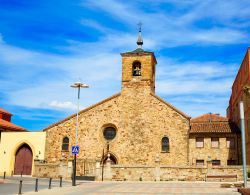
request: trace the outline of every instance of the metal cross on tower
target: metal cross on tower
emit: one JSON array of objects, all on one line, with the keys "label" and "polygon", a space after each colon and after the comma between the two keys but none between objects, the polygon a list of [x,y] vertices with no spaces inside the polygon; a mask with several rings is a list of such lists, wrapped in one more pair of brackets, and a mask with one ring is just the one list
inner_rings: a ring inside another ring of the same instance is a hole
[{"label": "metal cross on tower", "polygon": [[138,24],[139,30],[137,42],[138,48],[140,48],[141,50],[143,43],[143,41],[141,33],[141,28],[142,24],[140,21]]},{"label": "metal cross on tower", "polygon": [[137,24],[139,28],[139,32],[141,32],[142,22],[140,22]]}]

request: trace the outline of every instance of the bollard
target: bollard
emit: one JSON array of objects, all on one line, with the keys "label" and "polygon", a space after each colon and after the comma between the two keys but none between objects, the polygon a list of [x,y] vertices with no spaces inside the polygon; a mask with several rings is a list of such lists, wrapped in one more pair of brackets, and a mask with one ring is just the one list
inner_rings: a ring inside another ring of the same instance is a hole
[{"label": "bollard", "polygon": [[38,192],[38,178],[36,178],[35,187],[35,192]]},{"label": "bollard", "polygon": [[19,192],[18,195],[21,195],[22,193],[22,180],[20,180],[19,188]]},{"label": "bollard", "polygon": [[11,177],[13,177],[13,170],[11,173]]},{"label": "bollard", "polygon": [[21,171],[21,177],[22,179],[22,174],[23,174]]},{"label": "bollard", "polygon": [[62,187],[62,177],[60,177],[60,187]]},{"label": "bollard", "polygon": [[4,180],[6,176],[6,172],[4,172],[4,176],[3,178]]},{"label": "bollard", "polygon": [[49,188],[47,189],[51,189],[51,185],[52,179],[51,177],[49,180]]}]

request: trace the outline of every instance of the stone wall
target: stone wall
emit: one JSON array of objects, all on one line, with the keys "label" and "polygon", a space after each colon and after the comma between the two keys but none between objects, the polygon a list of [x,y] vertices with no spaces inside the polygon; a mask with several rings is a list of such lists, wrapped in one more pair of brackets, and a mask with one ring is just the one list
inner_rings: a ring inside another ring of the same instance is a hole
[{"label": "stone wall", "polygon": [[54,164],[40,163],[39,161],[35,161],[35,164],[33,174],[32,176],[36,177],[47,178],[58,178],[60,177],[59,170],[59,164]]},{"label": "stone wall", "polygon": [[[104,181],[165,181],[234,181],[242,181],[243,179],[242,166],[228,166],[212,167],[211,162],[206,166],[201,167],[191,166],[163,166],[158,163],[160,162],[156,160],[156,166],[150,166],[142,165],[144,166],[120,165],[111,165],[110,161],[106,162],[105,166],[101,166],[100,159],[96,161],[95,171],[91,172],[91,174],[85,174],[91,176],[95,176],[96,181],[101,181],[103,176]],[[50,164],[38,162],[35,163],[35,170],[33,176],[38,177],[47,177],[58,178],[61,176],[65,179],[70,179],[72,172],[72,164],[70,161],[67,165],[65,161],[63,161],[59,164]],[[212,178],[207,178],[207,176],[222,176],[224,177]],[[78,171],[81,166],[81,162],[77,162]],[[225,176],[235,175],[238,177],[228,178]],[[250,169],[250,167],[247,168]]]},{"label": "stone wall", "polygon": [[[116,137],[108,143],[110,152],[117,158],[118,164],[149,165],[154,165],[155,156],[160,156],[161,161],[167,165],[188,165],[188,142],[189,120],[185,115],[153,94],[143,91],[143,89],[132,88],[124,90],[121,94],[116,95],[106,100],[101,103],[81,112],[79,116],[79,138],[78,142],[80,147],[80,153],[76,159],[94,159],[98,156],[102,156],[103,148],[106,155],[107,142],[103,135],[103,128],[111,125],[116,127],[117,131]],[[72,159],[71,151],[67,152],[61,150],[62,141],[65,136],[68,136],[70,140],[70,148],[75,142],[75,127],[76,119],[74,115],[65,120],[46,129],[46,149],[45,160],[50,163],[54,163],[59,162],[61,158]],[[162,152],[161,147],[161,140],[163,136],[168,136],[170,143],[170,151],[166,153]]]},{"label": "stone wall", "polygon": [[[111,167],[112,175],[112,180],[119,181],[127,181],[125,180],[134,181],[206,181],[210,180],[205,177],[208,175],[237,175],[237,181],[242,181],[242,167],[237,166],[227,167],[219,167],[210,169],[206,167],[198,167],[200,168],[189,166],[178,167],[170,166],[161,166],[158,172],[156,167],[152,167],[144,166],[140,167],[128,166],[115,165]],[[236,181],[236,178],[228,178],[214,178],[209,181]]]},{"label": "stone wall", "polygon": [[[221,162],[221,166],[227,166],[227,160],[235,160],[236,164],[241,164],[241,142],[240,135],[233,134],[224,134],[220,133],[216,134],[208,133],[204,134],[198,133],[196,134],[190,134],[189,139],[189,161],[190,165],[195,166],[196,164],[196,160],[204,160],[204,164],[206,167],[208,159],[209,160],[220,160]],[[235,148],[227,148],[226,138],[229,137],[233,137],[235,141]],[[204,139],[204,147],[202,148],[197,148],[196,145],[196,137],[203,137]],[[219,138],[219,147],[217,148],[212,148],[211,143],[211,138],[214,137]]]}]

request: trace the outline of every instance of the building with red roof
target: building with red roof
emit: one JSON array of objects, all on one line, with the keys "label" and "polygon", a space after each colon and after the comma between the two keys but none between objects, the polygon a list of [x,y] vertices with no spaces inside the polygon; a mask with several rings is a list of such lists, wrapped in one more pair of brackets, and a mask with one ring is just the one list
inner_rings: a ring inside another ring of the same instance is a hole
[{"label": "building with red roof", "polygon": [[11,113],[7,111],[2,108],[0,108],[0,132],[4,132],[17,131],[27,131],[26,129],[17,125],[16,125],[13,123],[11,121],[12,114]]},{"label": "building with red roof", "polygon": [[240,152],[240,130],[236,124],[225,117],[220,116],[219,114],[215,114],[209,113],[191,119],[190,123],[189,142],[190,158],[190,162],[192,162],[192,165],[198,165],[196,166],[206,165],[207,161],[212,161],[212,165],[216,166],[220,165],[224,166],[229,165],[236,165],[241,163]]}]

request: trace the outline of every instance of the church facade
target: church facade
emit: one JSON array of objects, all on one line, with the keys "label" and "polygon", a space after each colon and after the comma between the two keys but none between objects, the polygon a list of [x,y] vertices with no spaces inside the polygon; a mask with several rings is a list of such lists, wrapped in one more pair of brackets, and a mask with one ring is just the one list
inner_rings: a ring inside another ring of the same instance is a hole
[{"label": "church facade", "polygon": [[[77,176],[94,176],[96,180],[197,180],[205,180],[208,173],[215,174],[213,173],[234,175],[238,178],[242,176],[240,169],[236,166],[230,166],[225,165],[212,167],[212,160],[205,155],[202,157],[204,162],[202,166],[195,164],[195,160],[201,160],[190,148],[190,144],[197,133],[193,132],[194,136],[190,138],[190,117],[165,101],[155,94],[155,75],[157,62],[154,53],[145,51],[141,48],[142,42],[140,34],[137,43],[139,47],[135,50],[131,52],[122,53],[122,86],[121,92],[110,97],[90,107],[79,112],[79,119],[78,140],[76,140],[76,115],[73,115],[46,128],[45,159],[43,162],[37,161],[35,164],[35,176],[48,177],[57,177],[62,176],[66,178],[70,178],[72,173],[72,165],[73,157],[71,153],[71,147],[77,142],[80,148],[79,154],[77,156]],[[224,162],[229,159],[223,159]],[[211,130],[210,134],[214,134]]]}]

